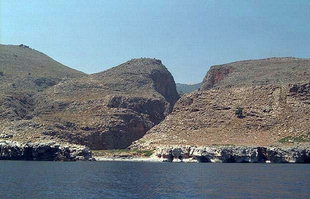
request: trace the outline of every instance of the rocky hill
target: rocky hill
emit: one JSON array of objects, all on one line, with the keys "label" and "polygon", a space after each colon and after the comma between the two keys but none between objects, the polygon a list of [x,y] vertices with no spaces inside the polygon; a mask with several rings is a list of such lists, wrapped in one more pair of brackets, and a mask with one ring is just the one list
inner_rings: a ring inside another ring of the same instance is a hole
[{"label": "rocky hill", "polygon": [[201,88],[203,90],[220,87],[236,87],[260,85],[274,85],[291,84],[300,82],[309,81],[310,77],[310,59],[304,59],[288,57],[283,58],[272,58],[253,60],[240,61],[227,64],[221,65],[212,66],[207,74],[204,79]]},{"label": "rocky hill", "polygon": [[61,64],[49,57],[27,46],[23,45],[16,46],[14,45],[0,45],[0,119],[16,120],[25,119],[30,119],[34,116],[30,112],[34,109],[35,97],[38,93],[63,81],[74,78],[79,78],[88,75],[70,68]]},{"label": "rocky hill", "polygon": [[[162,122],[153,128],[141,139],[135,143],[132,147],[153,148],[172,145],[183,146],[215,146],[219,145],[246,146],[262,146],[305,145],[309,146],[310,138],[310,79],[308,75],[310,74],[310,60],[290,58],[272,58],[263,60],[237,62],[229,65],[217,66],[211,68],[204,81],[203,90],[197,91],[183,96],[176,104],[172,113]],[[264,79],[268,79],[267,83],[258,83]]]},{"label": "rocky hill", "polygon": [[[22,143],[30,141],[35,142],[50,140],[60,143],[65,142],[86,145],[94,149],[103,149],[126,148],[134,141],[142,137],[149,129],[163,120],[172,110],[174,104],[179,98],[173,78],[160,60],[152,59],[134,59],[103,72],[91,75],[84,74],[66,67],[25,46],[4,47],[11,50],[1,51],[1,67],[5,81],[12,87],[3,87],[3,93],[1,98],[0,121],[0,137]],[[21,84],[15,83],[19,79],[30,84]],[[19,57],[19,61],[11,61],[15,56]],[[36,84],[36,79],[42,79],[41,84]],[[21,75],[18,68],[22,68]]]},{"label": "rocky hill", "polygon": [[175,84],[173,78],[169,72],[162,64],[160,60],[152,59],[134,59],[101,73],[92,75],[88,78],[83,78],[65,82],[57,85],[45,91],[40,97],[37,111],[44,120],[46,130],[43,134],[48,135],[79,144],[86,145],[94,149],[103,149],[126,148],[134,141],[142,137],[149,129],[163,120],[172,110],[174,104],[179,97],[176,91]]},{"label": "rocky hill", "polygon": [[2,92],[31,92],[45,89],[46,88],[55,85],[59,82],[65,79],[76,78],[81,77],[86,75],[86,74],[70,68],[61,64],[49,57],[44,54],[33,49],[25,45],[0,45],[0,89]]}]

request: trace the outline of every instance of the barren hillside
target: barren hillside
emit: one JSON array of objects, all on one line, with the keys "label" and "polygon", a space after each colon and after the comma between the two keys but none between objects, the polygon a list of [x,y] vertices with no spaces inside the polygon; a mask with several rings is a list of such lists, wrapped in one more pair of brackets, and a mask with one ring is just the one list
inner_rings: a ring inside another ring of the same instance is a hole
[{"label": "barren hillside", "polygon": [[[3,138],[25,142],[29,141],[54,140],[61,142],[68,142],[86,145],[95,149],[102,149],[125,148],[134,141],[142,137],[149,129],[163,120],[172,110],[174,103],[179,99],[173,78],[170,73],[160,61],[155,59],[134,59],[103,72],[91,75],[85,75],[62,65],[25,46],[4,47],[0,56],[6,58],[1,60],[1,67],[4,74],[1,78],[10,86],[3,88],[0,113],[0,133]],[[19,61],[14,60],[16,54]]]},{"label": "barren hillside", "polygon": [[[203,90],[194,92],[183,96],[176,104],[172,113],[162,122],[153,128],[141,139],[132,146],[134,147],[152,148],[161,145],[194,145],[198,146],[219,145],[232,145],[259,146],[309,144],[310,140],[310,85],[309,80],[310,64],[310,60],[290,58],[273,58],[264,60],[238,62],[227,65],[213,67],[208,73],[204,81]],[[255,84],[263,79],[268,79],[268,84]]]},{"label": "barren hillside", "polygon": [[70,68],[59,63],[46,55],[27,46],[23,45],[0,45],[0,89],[2,93],[13,92],[35,92],[57,84],[59,82],[65,79],[76,78],[81,77],[87,75],[81,72]]}]

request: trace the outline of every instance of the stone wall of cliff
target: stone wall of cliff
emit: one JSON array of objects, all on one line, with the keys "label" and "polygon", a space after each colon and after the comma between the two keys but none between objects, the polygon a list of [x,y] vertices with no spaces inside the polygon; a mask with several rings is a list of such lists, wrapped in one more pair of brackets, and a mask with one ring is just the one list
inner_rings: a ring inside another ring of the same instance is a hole
[{"label": "stone wall of cliff", "polygon": [[251,60],[240,61],[221,65],[212,66],[206,75],[201,86],[201,90],[206,90],[214,88],[233,87],[255,86],[260,85],[274,85],[291,84],[303,82],[307,82],[310,78],[310,60],[290,57],[286,57],[278,58],[274,57],[274,58]]}]

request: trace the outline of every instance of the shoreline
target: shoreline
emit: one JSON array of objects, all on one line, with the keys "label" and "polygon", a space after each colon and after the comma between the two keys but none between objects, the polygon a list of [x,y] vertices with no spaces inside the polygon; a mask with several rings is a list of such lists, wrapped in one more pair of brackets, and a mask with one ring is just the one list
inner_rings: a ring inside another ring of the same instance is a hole
[{"label": "shoreline", "polygon": [[165,145],[157,146],[147,150],[142,148],[138,149],[107,150],[91,151],[86,146],[67,144],[60,144],[55,142],[21,143],[13,141],[4,140],[0,140],[0,160],[23,160],[38,161],[42,160],[55,161],[75,161],[79,160],[108,161],[146,162],[170,162],[193,163],[310,163],[310,146],[290,146],[272,147],[250,146],[195,146],[177,145],[171,146]]},{"label": "shoreline", "polygon": [[31,142],[23,143],[14,141],[6,140],[0,140],[0,160],[15,160],[38,161],[87,161],[92,160],[92,156],[91,152],[88,147],[80,145],[57,143],[52,141],[36,142]]},{"label": "shoreline", "polygon": [[95,161],[116,161],[139,162],[169,162],[192,163],[267,163],[303,163],[307,164],[310,163],[310,147],[307,146],[303,147],[260,147],[238,146],[208,146],[204,147],[188,146],[162,146],[156,148],[153,154],[149,157],[142,157],[129,155],[127,156],[94,156]]},{"label": "shoreline", "polygon": [[137,157],[124,158],[116,157],[105,157],[93,156],[94,160],[100,162],[108,161],[125,162],[164,162],[159,159],[153,158]]}]

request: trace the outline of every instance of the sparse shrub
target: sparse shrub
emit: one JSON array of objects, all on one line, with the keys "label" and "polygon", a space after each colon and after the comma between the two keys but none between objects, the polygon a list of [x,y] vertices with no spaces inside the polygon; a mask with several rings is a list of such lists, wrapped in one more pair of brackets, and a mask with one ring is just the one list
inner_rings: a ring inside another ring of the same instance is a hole
[{"label": "sparse shrub", "polygon": [[37,86],[44,88],[50,87],[56,85],[57,83],[54,79],[50,78],[40,77],[42,78],[35,79],[34,82]]},{"label": "sparse shrub", "polygon": [[93,155],[96,156],[114,156],[125,155],[137,157],[149,157],[153,155],[154,151],[152,150],[140,150],[134,149],[136,150],[122,149],[114,149],[112,150],[92,150]]},{"label": "sparse shrub", "polygon": [[4,76],[4,72],[1,72],[0,70],[0,76]]},{"label": "sparse shrub", "polygon": [[284,137],[278,140],[281,143],[291,143],[298,142],[296,143],[301,142],[310,142],[310,137],[309,137],[305,135],[301,135],[299,136],[290,136]]},{"label": "sparse shrub", "polygon": [[235,115],[239,118],[243,118],[244,117],[243,112],[243,108],[241,107],[237,107],[235,111]]},{"label": "sparse shrub", "polygon": [[141,151],[144,156],[148,157],[153,156],[151,155],[155,152],[154,151],[148,150],[144,150],[142,151]]},{"label": "sparse shrub", "polygon": [[20,44],[19,47],[28,48],[29,48],[29,46],[22,44]]},{"label": "sparse shrub", "polygon": [[292,137],[291,136],[287,136],[287,137],[282,138],[277,141],[281,143],[286,143],[293,142]]}]

